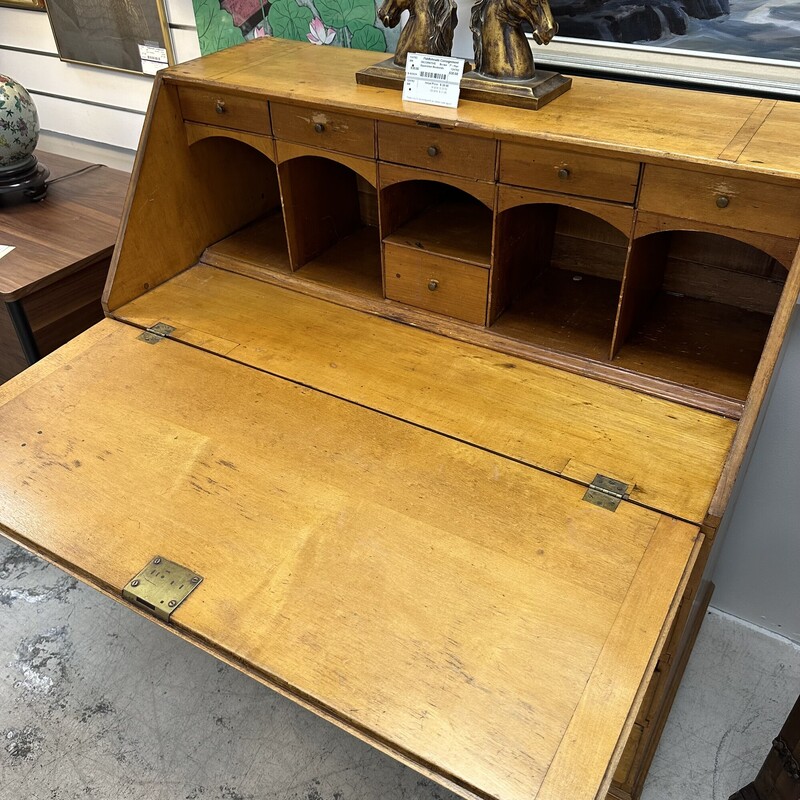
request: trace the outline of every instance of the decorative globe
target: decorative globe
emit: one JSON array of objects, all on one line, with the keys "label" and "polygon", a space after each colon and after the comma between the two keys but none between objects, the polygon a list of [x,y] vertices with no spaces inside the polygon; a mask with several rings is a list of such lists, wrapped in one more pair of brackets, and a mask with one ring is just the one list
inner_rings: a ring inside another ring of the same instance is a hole
[{"label": "decorative globe", "polygon": [[33,153],[37,145],[39,134],[39,121],[35,106],[28,92],[20,83],[0,73],[0,173],[10,170],[16,171],[30,164],[35,164]]}]

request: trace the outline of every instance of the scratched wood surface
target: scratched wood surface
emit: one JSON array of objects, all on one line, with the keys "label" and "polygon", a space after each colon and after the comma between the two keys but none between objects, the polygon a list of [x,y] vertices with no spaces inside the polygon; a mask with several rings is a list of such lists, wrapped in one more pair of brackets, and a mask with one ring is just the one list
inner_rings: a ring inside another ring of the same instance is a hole
[{"label": "scratched wood surface", "polygon": [[600,471],[635,485],[633,500],[691,521],[702,521],[736,429],[736,423],[710,414],[453,340],[200,264],[120,310],[120,317],[145,328],[161,320],[175,327],[175,338],[532,464],[587,483]]},{"label": "scratched wood surface", "polygon": [[624,502],[615,514],[582,501],[584,487],[167,339],[154,346],[137,340],[137,329],[108,319],[54,358],[43,362],[0,393],[0,460],[7,466],[0,489],[0,526],[6,533],[114,594],[156,553],[190,566],[206,579],[172,618],[176,627],[358,733],[455,784],[461,792],[507,799],[541,797],[595,798],[605,789],[615,757],[698,547],[698,528]]}]

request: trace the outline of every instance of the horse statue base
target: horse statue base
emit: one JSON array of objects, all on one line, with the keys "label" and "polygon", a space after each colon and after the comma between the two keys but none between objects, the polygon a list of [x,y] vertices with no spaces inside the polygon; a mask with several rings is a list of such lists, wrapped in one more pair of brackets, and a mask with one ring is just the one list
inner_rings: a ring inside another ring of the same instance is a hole
[{"label": "horse statue base", "polygon": [[[473,71],[473,65],[469,62],[465,62],[460,94],[461,99],[536,110],[542,107],[571,88],[572,79],[555,72],[540,70],[536,70],[533,77],[527,80],[497,80],[480,75]],[[405,78],[405,69],[394,64],[390,58],[371,66],[357,71],[355,77],[358,84],[391,89],[402,90]]]},{"label": "horse statue base", "polygon": [[[361,85],[367,85],[382,88],[402,90],[405,79],[405,68],[396,65],[391,57],[387,59],[369,67],[356,71],[356,82]],[[465,61],[464,75],[474,68],[471,62]]]},{"label": "horse statue base", "polygon": [[460,95],[462,99],[535,110],[541,108],[570,89],[572,84],[572,78],[550,71],[536,69],[532,78],[525,80],[499,80],[484,76],[474,70],[462,78]]}]

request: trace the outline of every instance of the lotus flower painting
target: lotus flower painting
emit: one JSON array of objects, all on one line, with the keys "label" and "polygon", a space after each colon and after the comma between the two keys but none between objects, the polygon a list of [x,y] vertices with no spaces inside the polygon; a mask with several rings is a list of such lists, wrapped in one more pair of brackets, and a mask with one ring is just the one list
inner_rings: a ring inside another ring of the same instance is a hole
[{"label": "lotus flower painting", "polygon": [[237,44],[249,39],[273,36],[301,41],[320,46],[335,46],[379,51],[383,52],[393,47],[398,33],[385,29],[377,18],[375,0],[193,0],[193,4],[201,52],[205,54]]}]

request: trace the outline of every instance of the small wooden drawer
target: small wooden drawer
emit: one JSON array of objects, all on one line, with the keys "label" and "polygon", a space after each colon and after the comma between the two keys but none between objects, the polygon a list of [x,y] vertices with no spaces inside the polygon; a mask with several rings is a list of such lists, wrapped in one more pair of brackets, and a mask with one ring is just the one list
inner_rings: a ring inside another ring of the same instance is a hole
[{"label": "small wooden drawer", "polygon": [[445,257],[386,242],[385,246],[385,284],[387,297],[416,307],[480,325],[485,324],[488,289],[488,270]]},{"label": "small wooden drawer", "polygon": [[640,168],[639,163],[567,150],[508,142],[500,142],[500,179],[502,183],[632,204],[635,200]]},{"label": "small wooden drawer", "polygon": [[416,127],[390,123],[378,122],[378,141],[379,157],[383,161],[414,166],[479,180],[493,181],[495,172],[496,140],[484,139],[427,127]]},{"label": "small wooden drawer", "polygon": [[183,87],[178,89],[180,104],[184,120],[261,134],[271,135],[271,126],[267,100],[238,96],[225,93],[216,93],[208,89]]},{"label": "small wooden drawer", "polygon": [[800,236],[800,192],[797,188],[741,177],[652,165],[646,165],[639,202],[640,210],[732,228],[736,228],[786,237]]},{"label": "small wooden drawer", "polygon": [[375,141],[374,120],[315,108],[277,103],[271,103],[271,112],[275,137],[285,140],[370,158],[375,158]]}]

